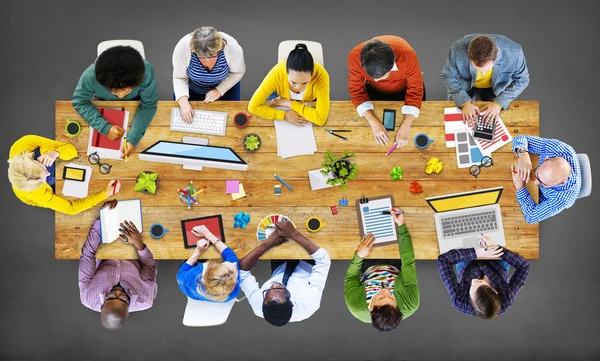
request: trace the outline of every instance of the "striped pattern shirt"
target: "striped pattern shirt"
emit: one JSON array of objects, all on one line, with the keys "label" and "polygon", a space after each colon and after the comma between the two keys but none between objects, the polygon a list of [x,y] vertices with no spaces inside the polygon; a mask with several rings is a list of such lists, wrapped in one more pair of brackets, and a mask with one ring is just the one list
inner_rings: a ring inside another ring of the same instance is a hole
[{"label": "striped pattern shirt", "polygon": [[205,94],[216,87],[219,84],[229,75],[230,69],[223,51],[219,51],[216,63],[213,68],[209,71],[204,67],[195,53],[192,53],[189,65],[187,71],[189,82],[188,86],[193,91],[200,94]]},{"label": "striped pattern shirt", "polygon": [[[442,280],[449,294],[453,306],[462,313],[475,316],[470,300],[469,292],[472,279],[480,279],[487,276],[492,286],[501,297],[502,306],[499,314],[503,313],[512,306],[517,295],[525,282],[530,270],[530,263],[518,254],[503,248],[501,259],[507,262],[516,269],[510,279],[508,272],[495,260],[476,260],[476,253],[474,248],[451,250],[439,256],[438,261],[438,270]],[[455,274],[454,265],[464,261],[468,263]]]},{"label": "striped pattern shirt", "polygon": [[361,282],[365,283],[366,299],[367,303],[369,306],[373,296],[380,292],[383,287],[388,288],[393,295],[394,289],[394,283],[400,271],[396,267],[389,265],[375,265],[368,268],[361,276]]},{"label": "striped pattern shirt", "polygon": [[95,255],[97,248],[101,241],[100,226],[100,221],[96,220],[92,226],[83,247],[79,265],[79,277],[80,298],[83,305],[95,311],[100,311],[106,296],[115,285],[120,284],[128,295],[130,300],[128,311],[132,312],[145,310],[151,307],[156,296],[158,287],[156,281],[157,270],[155,261],[151,252],[147,247],[143,250],[138,252],[139,260],[122,260],[118,259],[104,260],[97,260]]},{"label": "striped pattern shirt", "polygon": [[556,139],[548,139],[532,136],[518,136],[513,139],[513,152],[517,149],[522,149],[526,150],[531,154],[539,154],[538,166],[541,165],[546,157],[550,158],[559,157],[566,159],[572,167],[572,171],[565,184],[549,188],[544,187],[540,187],[540,192],[537,206],[526,188],[522,188],[516,192],[517,199],[524,214],[525,220],[531,224],[536,223],[551,217],[559,213],[564,209],[569,208],[574,204],[580,192],[582,183],[580,166],[576,153],[572,147]]}]

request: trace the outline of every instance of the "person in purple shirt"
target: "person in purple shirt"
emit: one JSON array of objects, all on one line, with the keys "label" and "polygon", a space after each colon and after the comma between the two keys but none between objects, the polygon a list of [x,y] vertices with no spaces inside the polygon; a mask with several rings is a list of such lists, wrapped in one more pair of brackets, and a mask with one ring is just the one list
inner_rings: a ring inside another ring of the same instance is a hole
[{"label": "person in purple shirt", "polygon": [[[99,218],[94,222],[84,243],[79,264],[79,275],[78,279],[81,303],[95,312],[101,312],[101,324],[108,329],[116,329],[121,328],[127,319],[129,312],[142,311],[150,308],[157,293],[158,287],[156,281],[157,270],[155,261],[151,252],[143,242],[141,234],[133,223],[126,221],[120,227],[120,240],[135,247],[140,260],[133,259],[129,260],[119,259],[96,260],[96,252],[101,240],[101,228]],[[117,199],[103,203],[111,209],[117,206]]]},{"label": "person in purple shirt", "polygon": [[[493,244],[492,240],[487,236],[482,243],[483,248],[453,249],[439,256],[438,261],[438,270],[451,299],[452,305],[462,313],[479,317],[483,319],[491,319],[503,313],[511,307],[520,289],[524,284],[530,269],[530,263],[521,256],[509,250]],[[512,277],[509,277],[509,269],[511,265],[516,269]]]},{"label": "person in purple shirt", "polygon": [[[195,249],[189,259],[180,266],[180,269],[176,277],[180,288],[184,295],[193,299],[212,302],[227,302],[236,298],[240,291],[239,261],[234,252],[208,230],[206,226],[197,226],[192,229],[192,233],[196,236],[200,238]],[[205,263],[198,263],[198,260],[201,255],[212,244],[221,253],[222,259],[214,260],[209,260]]]}]

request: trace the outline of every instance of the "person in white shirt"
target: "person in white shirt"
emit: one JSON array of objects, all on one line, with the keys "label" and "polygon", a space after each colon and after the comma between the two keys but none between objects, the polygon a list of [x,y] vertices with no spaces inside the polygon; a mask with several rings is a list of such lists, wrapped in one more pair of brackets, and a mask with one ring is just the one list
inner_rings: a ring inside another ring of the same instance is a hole
[{"label": "person in white shirt", "polygon": [[[297,231],[290,221],[275,223],[275,230],[269,237],[240,261],[241,288],[245,294],[255,314],[275,326],[282,326],[290,322],[297,322],[308,318],[319,309],[322,295],[331,263],[329,255],[325,249],[321,248]],[[304,248],[314,260],[314,264],[300,260],[290,260],[282,262],[275,269],[276,261],[272,261],[272,277],[260,287],[256,279],[249,271],[257,262],[261,255],[271,248],[280,245],[289,239],[294,240]]]},{"label": "person in white shirt", "polygon": [[185,36],[177,43],[172,56],[173,70],[173,82],[175,99],[179,104],[183,120],[190,123],[193,121],[194,111],[189,101],[203,101],[207,103],[213,102],[219,99],[224,100],[240,100],[240,82],[246,70],[243,51],[238,42],[232,37],[225,33],[217,31],[214,27],[204,26]]}]

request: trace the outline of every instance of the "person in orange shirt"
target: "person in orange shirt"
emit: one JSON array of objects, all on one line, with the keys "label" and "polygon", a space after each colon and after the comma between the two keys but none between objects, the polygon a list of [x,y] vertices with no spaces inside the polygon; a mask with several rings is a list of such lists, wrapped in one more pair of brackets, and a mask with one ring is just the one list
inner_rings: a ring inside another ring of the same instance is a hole
[{"label": "person in orange shirt", "polygon": [[390,35],[376,37],[353,48],[348,55],[349,81],[349,91],[351,100],[361,117],[365,117],[372,129],[375,141],[382,146],[389,143],[389,137],[385,128],[374,112],[371,100],[396,101],[404,101],[401,111],[404,116],[395,138],[395,144],[399,147],[408,144],[410,128],[413,121],[419,116],[421,104],[425,99],[425,92],[422,75],[417,55],[410,45],[402,38]]}]

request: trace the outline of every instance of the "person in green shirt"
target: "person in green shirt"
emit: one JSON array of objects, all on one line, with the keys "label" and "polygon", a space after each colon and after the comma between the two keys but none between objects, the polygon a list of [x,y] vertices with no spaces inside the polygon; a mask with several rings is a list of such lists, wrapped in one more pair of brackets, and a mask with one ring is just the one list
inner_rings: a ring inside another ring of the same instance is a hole
[{"label": "person in green shirt", "polygon": [[420,296],[417,280],[414,252],[411,237],[404,223],[404,213],[398,208],[392,208],[392,216],[397,226],[398,242],[402,261],[396,260],[364,260],[372,251],[375,238],[372,234],[365,235],[360,242],[345,276],[344,293],[346,305],[353,316],[365,323],[370,323],[379,331],[392,331],[405,319],[412,315],[418,309]]},{"label": "person in green shirt", "polygon": [[124,134],[122,127],[110,125],[91,102],[95,96],[100,100],[139,100],[140,104],[126,138],[127,142],[122,157],[132,154],[139,141],[143,137],[157,110],[158,94],[154,71],[150,63],[144,59],[138,51],[129,46],[114,46],[101,53],[94,64],[90,65],[83,73],[74,92],[72,100],[73,106],[79,115],[94,128],[111,140],[120,139]]}]

